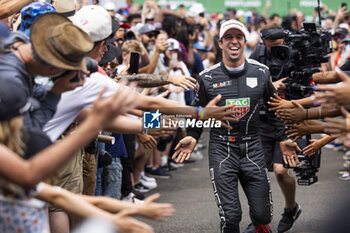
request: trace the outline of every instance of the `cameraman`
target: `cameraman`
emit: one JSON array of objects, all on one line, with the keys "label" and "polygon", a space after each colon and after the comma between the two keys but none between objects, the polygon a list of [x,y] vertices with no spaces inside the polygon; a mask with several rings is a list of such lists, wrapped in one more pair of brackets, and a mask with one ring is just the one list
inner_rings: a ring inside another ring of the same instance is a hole
[{"label": "cameraman", "polygon": [[[285,199],[285,208],[282,219],[280,221],[278,227],[278,232],[284,232],[290,229],[293,225],[295,221],[299,216],[301,212],[301,209],[295,201],[295,192],[296,186],[295,179],[287,174],[288,169],[283,167],[283,159],[278,140],[276,136],[270,132],[275,132],[273,125],[269,122],[268,111],[261,106],[260,113],[260,132],[262,144],[264,150],[265,160],[270,172],[272,169],[272,165],[276,177]],[[258,45],[255,51],[251,54],[250,58],[260,62],[271,68],[271,46],[283,45],[285,35],[281,27],[275,23],[264,25],[261,31],[261,36],[263,43]],[[278,92],[281,94],[286,87],[283,81],[286,79],[283,73],[276,78],[283,78],[275,81],[273,84]],[[273,71],[271,71],[271,72],[273,76]]]}]

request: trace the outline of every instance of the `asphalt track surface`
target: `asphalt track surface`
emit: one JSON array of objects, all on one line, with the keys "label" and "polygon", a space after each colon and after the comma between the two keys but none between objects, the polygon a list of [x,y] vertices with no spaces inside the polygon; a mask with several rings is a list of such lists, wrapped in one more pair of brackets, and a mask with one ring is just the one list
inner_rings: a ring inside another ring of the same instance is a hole
[{"label": "asphalt track surface", "polygon": [[[184,165],[186,166],[175,171],[171,172],[172,176],[169,180],[157,179],[158,188],[150,193],[159,192],[161,195],[159,202],[169,202],[173,204],[176,210],[175,214],[164,222],[156,222],[145,220],[148,223],[153,226],[156,233],[212,233],[219,232],[219,220],[218,209],[215,202],[212,187],[209,176],[208,167],[207,147],[202,150],[205,159]],[[325,226],[330,226],[330,217],[337,216],[336,212],[344,203],[346,196],[349,197],[350,185],[350,180],[344,181],[339,179],[338,170],[342,168],[344,160],[342,159],[343,153],[338,152],[328,149],[322,149],[321,169],[318,173],[319,181],[311,186],[297,186],[297,201],[300,205],[302,209],[302,213],[291,230],[287,232],[324,232]],[[277,226],[283,212],[284,204],[284,200],[281,192],[273,173],[270,173],[270,177],[274,207],[274,216],[270,225],[274,233],[277,232]],[[243,213],[240,228],[242,232],[250,222],[247,200],[241,188],[240,187],[239,194]],[[206,133],[204,138],[209,138]]]}]

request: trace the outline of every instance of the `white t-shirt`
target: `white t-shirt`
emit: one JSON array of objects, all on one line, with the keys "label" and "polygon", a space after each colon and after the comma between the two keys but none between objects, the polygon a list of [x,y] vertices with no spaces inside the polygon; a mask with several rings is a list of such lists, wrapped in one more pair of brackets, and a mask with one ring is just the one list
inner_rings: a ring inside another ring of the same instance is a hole
[{"label": "white t-shirt", "polygon": [[[186,105],[185,100],[184,89],[180,87],[175,86],[171,84],[169,84],[169,88],[170,92],[168,99],[171,100],[173,100],[181,104],[182,105]],[[179,70],[173,71],[175,70],[170,70],[169,73],[169,75],[173,75],[175,74],[180,75],[184,75],[189,77],[191,76],[185,64],[182,61],[180,62],[183,73]]]},{"label": "white t-shirt", "polygon": [[63,133],[79,114],[83,108],[87,107],[91,107],[93,102],[96,100],[99,94],[104,87],[108,87],[102,97],[108,97],[115,93],[119,86],[115,81],[108,77],[100,73],[96,72],[89,76],[86,80],[84,85],[75,89],[72,91],[64,92],[61,96],[61,98],[57,106],[57,110],[55,114],[51,120],[44,125],[44,131],[50,138],[52,142],[56,141],[59,136]]},{"label": "white t-shirt", "polygon": [[119,74],[124,70],[126,70],[124,69],[128,66],[122,64],[120,65],[118,65],[117,68],[117,73]]}]

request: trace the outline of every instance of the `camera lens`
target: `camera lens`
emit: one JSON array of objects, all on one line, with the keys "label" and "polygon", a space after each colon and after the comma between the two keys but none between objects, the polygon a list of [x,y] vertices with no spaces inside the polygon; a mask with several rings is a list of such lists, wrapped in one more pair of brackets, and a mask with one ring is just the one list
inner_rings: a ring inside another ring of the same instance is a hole
[{"label": "camera lens", "polygon": [[290,51],[288,47],[286,46],[275,46],[271,47],[271,64],[273,65],[282,66],[288,63],[290,59]]},{"label": "camera lens", "polygon": [[288,56],[289,55],[285,52],[287,51],[281,50],[277,55],[277,59],[281,60],[279,61],[284,61]]}]

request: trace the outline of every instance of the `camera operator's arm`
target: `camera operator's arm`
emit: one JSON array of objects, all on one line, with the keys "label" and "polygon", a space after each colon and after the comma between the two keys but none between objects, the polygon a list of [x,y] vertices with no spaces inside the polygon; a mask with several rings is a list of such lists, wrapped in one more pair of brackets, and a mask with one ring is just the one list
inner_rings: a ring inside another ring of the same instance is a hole
[{"label": "camera operator's arm", "polygon": [[194,78],[181,75],[165,75],[143,74],[138,74],[136,75],[122,75],[121,80],[125,79],[131,82],[135,81],[136,82],[137,82],[140,87],[155,87],[165,85],[170,83],[176,86],[183,87],[186,91],[189,88],[194,89],[196,80]]},{"label": "camera operator's arm", "polygon": [[315,93],[317,103],[321,105],[325,104],[334,103],[335,103],[342,106],[350,104],[350,78],[346,73],[341,71],[340,69],[336,68],[336,72],[338,73],[339,77],[343,83],[340,85],[321,85],[316,87],[317,92]]},{"label": "camera operator's arm", "polygon": [[314,139],[309,140],[310,142],[311,143],[307,146],[303,148],[303,154],[307,156],[310,156],[314,154],[324,146],[334,140],[337,137],[330,136],[328,135],[318,140]]},{"label": "camera operator's arm", "polygon": [[289,77],[285,77],[285,78],[280,79],[274,82],[273,81],[273,85],[278,93],[283,93],[286,88],[286,85],[282,82],[287,81],[285,80]]},{"label": "camera operator's arm", "polygon": [[[295,107],[292,102],[281,98],[276,94],[275,93],[274,97],[271,97],[269,102],[268,103],[268,104],[273,107],[269,108],[270,111],[275,111],[279,109],[288,109],[293,108]],[[296,100],[292,100],[295,102],[300,104],[305,107],[310,107],[314,106],[314,98],[310,97],[306,97],[306,98]]]},{"label": "camera operator's arm", "polygon": [[335,109],[325,108],[319,107],[306,109],[301,105],[293,100],[292,102],[295,108],[289,109],[280,109],[276,111],[276,113],[277,117],[284,121],[286,123],[293,123],[311,119],[318,119],[326,117],[332,117],[340,115],[340,111],[339,109]]},{"label": "camera operator's arm", "polygon": [[304,121],[297,123],[292,124],[288,124],[289,129],[286,132],[289,138],[294,138],[293,141],[303,136],[315,133],[324,133],[324,127],[322,124],[322,122],[315,120],[311,120],[313,121],[307,120],[309,121]]}]

